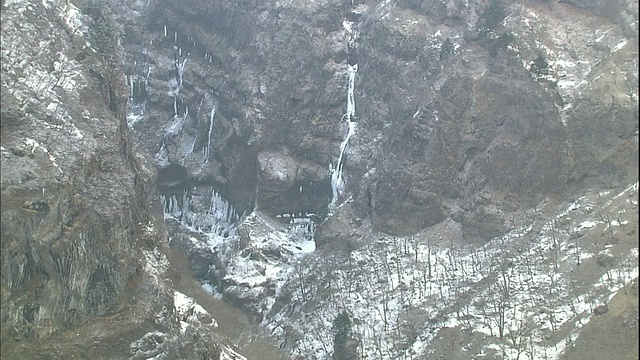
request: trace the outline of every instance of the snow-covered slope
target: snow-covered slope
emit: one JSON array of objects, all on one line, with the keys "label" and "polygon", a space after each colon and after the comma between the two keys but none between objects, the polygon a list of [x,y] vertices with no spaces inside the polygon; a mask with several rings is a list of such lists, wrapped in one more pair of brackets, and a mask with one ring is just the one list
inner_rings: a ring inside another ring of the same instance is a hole
[{"label": "snow-covered slope", "polygon": [[298,265],[299,271],[282,290],[288,294],[279,311],[270,314],[263,323],[297,355],[314,354],[312,358],[330,358],[333,343],[331,322],[345,309],[353,319],[353,336],[358,342],[358,352],[363,359],[403,359],[435,357],[437,339],[445,328],[455,328],[466,334],[481,334],[480,339],[462,345],[462,350],[471,358],[497,353],[507,358],[556,359],[575,340],[595,309],[606,304],[621,289],[628,287],[638,276],[638,239],[622,241],[632,229],[630,223],[637,222],[637,182],[622,191],[589,192],[575,201],[558,207],[546,203],[526,214],[519,227],[479,248],[461,246],[455,238],[455,225],[448,223],[421,234],[408,238],[379,235],[361,240],[361,247],[345,255],[323,252],[308,256]]}]

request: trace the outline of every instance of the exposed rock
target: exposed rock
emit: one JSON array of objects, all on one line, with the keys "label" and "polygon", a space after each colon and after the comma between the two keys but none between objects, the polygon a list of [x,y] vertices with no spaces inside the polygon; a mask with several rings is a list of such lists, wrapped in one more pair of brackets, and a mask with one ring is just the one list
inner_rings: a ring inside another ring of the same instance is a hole
[{"label": "exposed rock", "polygon": [[[159,249],[166,241],[161,209],[156,206],[156,164],[134,152],[126,117],[128,91],[121,65],[121,51],[116,42],[119,28],[110,9],[99,5],[80,8],[69,2],[2,1],[2,172],[1,176],[2,312],[2,358],[143,358],[156,357],[179,358],[216,357],[226,350],[211,332],[191,330],[181,333],[179,320],[174,311],[169,283],[162,277],[169,263]],[[215,320],[196,316],[203,327]],[[172,178],[163,174],[164,187],[171,187]],[[117,10],[132,10],[120,5]]]},{"label": "exposed rock", "polygon": [[[257,205],[263,210],[275,216],[282,213],[314,213],[323,212],[326,208],[329,200],[327,196],[330,180],[328,167],[322,167],[315,163],[306,159],[291,156],[287,150],[261,152],[257,157],[259,171],[258,176],[258,186],[260,190],[258,194]],[[295,195],[296,191],[299,195]]]},{"label": "exposed rock", "polygon": [[597,316],[599,316],[605,314],[609,311],[608,307],[605,305],[600,305],[602,306],[597,306],[597,307],[593,309],[593,314]]}]

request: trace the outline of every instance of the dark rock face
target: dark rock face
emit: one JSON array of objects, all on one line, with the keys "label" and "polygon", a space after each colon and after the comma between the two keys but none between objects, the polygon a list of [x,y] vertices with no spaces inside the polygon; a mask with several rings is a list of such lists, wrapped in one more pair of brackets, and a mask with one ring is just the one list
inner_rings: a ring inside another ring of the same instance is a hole
[{"label": "dark rock face", "polygon": [[[357,46],[356,104],[357,135],[350,140],[345,160],[347,193],[352,194],[357,217],[370,218],[376,230],[398,235],[409,234],[445,220],[457,208],[456,220],[462,221],[466,238],[487,240],[506,229],[500,211],[529,206],[542,198],[568,192],[597,181],[612,186],[628,181],[629,155],[637,154],[624,139],[634,132],[634,108],[609,109],[588,101],[575,104],[569,119],[560,109],[566,105],[559,90],[532,75],[519,56],[496,42],[503,25],[493,21],[494,34],[481,39],[470,26],[485,24],[491,10],[480,4],[417,2],[405,2],[386,8],[364,3],[368,10],[355,14],[350,6],[328,3],[306,7],[260,4],[191,1],[181,5],[163,1],[153,5],[146,29],[149,48],[145,62],[152,70],[140,103],[145,102],[146,120],[133,126],[146,152],[163,158],[161,168],[180,164],[186,171],[186,180],[177,193],[189,187],[216,187],[239,213],[247,213],[256,206],[272,216],[285,213],[324,213],[331,198],[330,166],[336,161],[345,130],[340,126],[345,104],[348,39],[340,21],[357,15],[360,35]],[[380,15],[386,11],[394,16],[413,16],[428,29],[397,25]],[[613,146],[614,139],[622,154],[593,167],[597,151]],[[178,78],[173,60],[187,61],[178,93],[166,95]],[[491,200],[484,206],[475,202],[479,195]],[[125,45],[131,48],[142,39],[132,37]],[[595,143],[588,137],[610,132]],[[451,38],[466,39],[454,47]],[[438,25],[444,34],[432,35]],[[190,115],[182,123],[179,118],[188,111]],[[596,119],[619,119],[609,122]]]},{"label": "dark rock face", "polygon": [[[51,114],[46,108],[49,100],[45,93],[35,97],[30,108],[12,108],[21,119],[3,128],[2,221],[2,313],[3,335],[25,338],[44,336],[79,323],[90,317],[113,314],[120,305],[120,297],[128,281],[135,272],[138,264],[137,242],[140,237],[139,225],[150,220],[147,209],[153,192],[152,172],[142,170],[139,162],[132,153],[125,121],[126,87],[116,80],[118,69],[111,68],[107,62],[96,61],[93,73],[85,73],[87,92],[98,96],[87,102],[85,117],[98,116],[76,127],[76,136],[59,130],[75,126],[66,119],[56,128],[56,113]],[[57,105],[78,118],[81,110],[70,103]],[[18,94],[21,89],[18,85],[6,91]],[[24,47],[36,46],[24,38]],[[4,76],[8,81],[15,74],[8,72]],[[5,153],[4,146],[17,151]]]},{"label": "dark rock face", "polygon": [[593,309],[593,314],[597,316],[603,315],[607,313],[609,310],[607,306],[605,305],[600,305],[602,306],[597,306],[597,307]]},{"label": "dark rock face", "polygon": [[[200,186],[215,185],[240,212],[249,212],[255,204],[274,214],[285,212],[317,212],[325,208],[330,194],[328,164],[335,154],[339,137],[337,126],[341,113],[343,92],[338,90],[332,72],[322,69],[331,56],[345,56],[332,53],[326,44],[320,44],[329,14],[291,21],[295,16],[290,9],[272,9],[264,5],[212,3],[205,4],[196,1],[179,5],[169,2],[155,3],[147,30],[154,39],[148,65],[156,70],[146,85],[146,97],[135,100],[146,103],[146,121],[133,126],[138,132],[155,135],[141,137],[143,148],[153,155],[164,144],[169,163],[180,163],[186,168],[190,184]],[[166,95],[166,78],[173,76],[171,65],[173,57],[186,59],[189,53],[183,80],[184,84],[176,98],[178,116],[183,115],[188,107],[192,115],[173,132],[166,130],[171,124],[173,98]],[[265,158],[291,167],[298,173],[288,174],[286,179],[278,179],[264,164]],[[310,195],[299,197],[300,187]],[[166,132],[165,138],[157,138]],[[211,123],[213,107],[215,114]],[[256,188],[265,189],[256,193]]]},{"label": "dark rock face", "polygon": [[[122,60],[120,50],[115,45],[108,53],[98,39],[87,35],[110,29],[116,37],[118,28],[107,9],[102,9],[100,23],[81,16],[80,10],[70,3],[2,2],[2,149],[0,242],[2,251],[1,310],[2,358],[148,358],[142,355],[165,353],[172,358],[190,358],[220,354],[221,348],[208,332],[181,334],[179,321],[173,312],[173,292],[159,275],[167,260],[157,248],[165,240],[160,210],[156,205],[156,164],[134,152],[126,117],[128,91],[120,64]],[[177,170],[162,174],[160,187],[169,188],[185,179]]]},{"label": "dark rock face", "polygon": [[290,156],[288,150],[268,151],[258,153],[258,182],[257,186],[259,190],[257,201],[263,211],[274,216],[283,213],[318,213],[324,211],[328,203],[331,192],[328,167],[321,166],[315,162],[303,158]]}]

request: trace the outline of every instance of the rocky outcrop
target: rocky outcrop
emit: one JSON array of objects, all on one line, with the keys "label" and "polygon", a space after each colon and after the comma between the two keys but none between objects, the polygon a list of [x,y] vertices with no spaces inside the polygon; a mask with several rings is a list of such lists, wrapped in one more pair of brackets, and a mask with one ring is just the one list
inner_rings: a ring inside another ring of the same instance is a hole
[{"label": "rocky outcrop", "polygon": [[261,209],[273,216],[281,214],[310,213],[321,213],[325,211],[331,189],[327,180],[329,173],[329,169],[305,158],[291,156],[287,150],[267,151],[258,154],[258,195],[257,202],[261,205]]},{"label": "rocky outcrop", "polygon": [[[145,172],[133,155],[125,120],[126,88],[118,76],[118,70],[88,48],[82,49],[71,32],[76,8],[69,4],[65,6],[11,4],[3,17],[3,75],[7,85],[2,88],[16,100],[8,106],[15,120],[3,125],[2,137],[3,151],[2,193],[3,335],[20,339],[44,336],[80,323],[91,317],[113,314],[120,306],[120,297],[126,285],[138,266],[137,241],[139,237],[139,224],[148,222],[149,197],[153,190],[152,173]],[[48,13],[51,19],[69,16],[69,24],[50,23],[46,18],[37,17],[37,13]],[[28,21],[21,23],[22,30],[10,13],[22,8]],[[33,42],[50,40],[53,46],[42,49]],[[38,50],[42,60],[35,63],[29,55]],[[80,57],[92,64],[83,69],[79,64]],[[67,50],[58,53],[56,45]],[[46,66],[56,70],[48,73]]]},{"label": "rocky outcrop", "polygon": [[155,164],[134,152],[126,117],[129,93],[121,65],[121,49],[115,41],[120,30],[110,9],[104,6],[84,5],[82,10],[68,2],[10,1],[2,4],[2,70],[1,197],[2,299],[2,358],[147,358],[152,355],[172,358],[192,358],[230,353],[210,331],[190,321],[187,327],[181,324],[180,311],[174,311],[173,291],[164,276],[168,263],[160,248],[167,242],[161,209],[157,205]]},{"label": "rocky outcrop", "polygon": [[[190,183],[197,186],[214,186],[235,206],[239,213],[251,211],[254,206],[269,208],[271,213],[321,211],[328,202],[329,179],[327,170],[330,158],[336,154],[335,145],[339,138],[335,120],[341,117],[342,93],[335,87],[339,82],[331,68],[324,68],[331,56],[344,56],[332,52],[328,44],[320,43],[331,14],[306,15],[309,23],[296,19],[293,9],[249,4],[202,3],[195,1],[179,6],[170,2],[153,4],[146,31],[153,40],[147,59],[137,63],[151,68],[151,76],[146,80],[145,95],[134,100],[145,104],[145,119],[133,125],[136,133],[153,135],[140,137],[142,149],[150,154],[166,152],[168,163],[178,163],[185,166]],[[259,159],[283,151],[296,161],[304,171],[296,177],[284,182],[269,177]],[[175,78],[174,58],[186,61],[182,85],[173,95],[167,95],[167,78]],[[287,198],[298,194],[301,186],[305,195],[292,202]],[[138,43],[132,42],[130,56],[136,56]],[[183,116],[188,110],[190,114],[183,123],[173,117]],[[265,193],[259,192],[256,199],[256,188],[264,189]],[[314,201],[303,200],[310,196]]]},{"label": "rocky outcrop", "polygon": [[[632,119],[636,107],[623,101],[614,112],[600,103],[575,102],[562,85],[566,55],[582,49],[582,43],[551,52],[537,45],[523,24],[523,6],[504,4],[408,2],[356,4],[357,9],[328,2],[309,5],[279,3],[275,5],[206,3],[195,1],[179,6],[161,2],[151,6],[152,19],[147,25],[148,58],[143,62],[151,69],[144,96],[137,101],[145,104],[146,119],[133,125],[146,152],[160,156],[163,169],[178,163],[187,170],[183,187],[214,187],[242,213],[257,207],[274,217],[279,214],[324,213],[332,197],[330,168],[338,157],[344,130],[339,127],[345,104],[349,30],[341,21],[357,15],[358,23],[356,98],[357,133],[346,150],[346,184],[358,218],[369,218],[375,229],[397,235],[414,233],[452,216],[463,224],[467,240],[488,239],[508,229],[505,212],[527,207],[546,196],[570,192],[594,182],[614,186],[629,180],[623,158],[634,157],[629,140],[616,144],[625,155],[602,164],[613,168],[596,170],[587,164],[608,145],[591,143],[586,137],[601,133],[604,125],[628,138],[635,130]],[[568,4],[531,4],[526,7],[551,22],[580,10]],[[548,63],[547,75],[534,73],[529,64],[541,53]],[[608,67],[609,60],[595,60],[596,53],[586,50],[579,55]],[[180,81],[174,59],[185,66]],[[616,118],[620,125],[595,119]],[[534,29],[554,42],[551,33]],[[478,197],[491,199],[485,206],[477,201]],[[215,16],[213,29],[209,18],[201,14]],[[611,41],[624,35],[618,29]],[[612,134],[602,139],[620,138]]]}]

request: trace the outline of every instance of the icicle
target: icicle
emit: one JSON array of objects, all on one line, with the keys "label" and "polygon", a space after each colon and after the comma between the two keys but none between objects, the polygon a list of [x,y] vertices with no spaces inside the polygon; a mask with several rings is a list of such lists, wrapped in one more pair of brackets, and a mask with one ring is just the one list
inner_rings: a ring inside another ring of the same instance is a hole
[{"label": "icicle", "polygon": [[211,112],[210,118],[210,122],[209,127],[207,144],[205,154],[205,163],[207,163],[209,159],[210,147],[211,138],[214,121],[214,119],[216,108],[214,107]]},{"label": "icicle", "polygon": [[192,149],[188,152],[192,154],[193,154],[194,150],[195,150],[195,146],[197,138],[197,128],[196,131],[196,137],[195,135],[191,148]]},{"label": "icicle", "polygon": [[177,74],[178,90],[182,84],[183,79],[183,75],[186,63],[187,63],[188,58],[186,58],[181,62],[178,60],[176,60],[176,68]]},{"label": "icicle", "polygon": [[174,116],[178,116],[177,103],[177,96],[178,95],[174,96]]},{"label": "icicle", "polygon": [[168,33],[167,35],[167,25],[164,25],[164,37],[167,37]]},{"label": "icicle", "polygon": [[178,41],[178,36],[177,32],[174,32],[174,42],[177,43]]},{"label": "icicle", "polygon": [[130,90],[130,96],[133,101],[134,95],[134,83],[133,76],[129,75],[128,78],[129,78]]},{"label": "icicle", "polygon": [[189,210],[189,204],[190,200],[187,196],[187,191],[185,190],[183,190],[183,200],[182,198],[183,211],[182,211],[180,220],[181,222],[186,220]]}]

